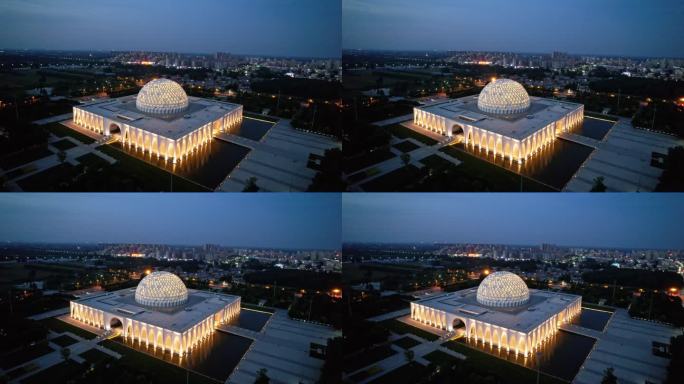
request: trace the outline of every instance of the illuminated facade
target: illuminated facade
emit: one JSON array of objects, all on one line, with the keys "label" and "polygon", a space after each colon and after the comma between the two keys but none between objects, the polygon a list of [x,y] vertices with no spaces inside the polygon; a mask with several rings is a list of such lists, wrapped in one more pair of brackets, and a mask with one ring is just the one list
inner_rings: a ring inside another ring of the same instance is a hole
[{"label": "illuminated facade", "polygon": [[554,292],[528,289],[523,281],[518,276],[508,272],[498,272],[490,275],[482,281],[479,287],[438,295],[411,303],[411,318],[424,324],[451,332],[461,329],[465,338],[472,341],[480,341],[488,345],[527,356],[542,346],[544,341],[556,333],[560,325],[568,322],[581,312],[581,296]]},{"label": "illuminated facade", "polygon": [[192,351],[195,346],[211,334],[217,326],[228,322],[240,314],[240,297],[204,291],[188,290],[177,276],[167,272],[154,272],[143,279],[135,289],[126,289],[71,301],[70,306],[70,316],[74,319],[95,327],[107,330],[119,327],[122,337],[181,356]]},{"label": "illuminated facade", "polygon": [[448,137],[461,135],[465,145],[479,148],[489,153],[521,163],[554,141],[559,134],[569,132],[584,120],[584,106],[580,104],[529,96],[522,85],[514,81],[505,79],[491,81],[478,95],[447,100],[414,108],[413,124]]},{"label": "illuminated facade", "polygon": [[191,154],[195,150],[211,141],[214,135],[223,132],[229,132],[242,122],[242,105],[187,96],[181,86],[169,79],[156,79],[146,84],[137,95],[103,100],[73,107],[73,122],[79,126],[105,136],[112,136],[120,140],[123,145],[131,147],[172,162],[176,162]]}]

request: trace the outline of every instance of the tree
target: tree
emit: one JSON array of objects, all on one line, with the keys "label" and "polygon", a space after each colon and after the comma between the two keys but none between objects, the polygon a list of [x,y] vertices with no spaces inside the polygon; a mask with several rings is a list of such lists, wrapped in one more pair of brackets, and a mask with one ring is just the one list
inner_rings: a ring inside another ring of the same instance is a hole
[{"label": "tree", "polygon": [[617,384],[617,377],[613,374],[614,368],[610,367],[611,368],[607,368],[604,372],[604,376],[601,382],[601,384]]},{"label": "tree", "polygon": [[64,163],[66,160],[67,155],[65,151],[61,150],[57,153],[58,160],[59,158],[60,163]]},{"label": "tree", "polygon": [[413,361],[415,355],[413,351],[409,349],[410,350],[406,350],[404,353],[406,359],[409,363]]},{"label": "tree", "polygon": [[254,384],[267,384],[271,381],[267,375],[267,369],[263,368],[262,368],[257,371],[257,376],[255,381]]},{"label": "tree", "polygon": [[607,187],[604,183],[604,177],[602,176],[597,176],[593,181],[594,183],[590,191],[591,192],[605,192]]},{"label": "tree", "polygon": [[404,166],[408,166],[411,160],[411,155],[408,153],[402,153],[400,157],[401,160],[404,165]]},{"label": "tree", "polygon": [[258,192],[259,188],[256,183],[257,182],[257,178],[252,176],[247,179],[247,182],[245,187],[242,192]]},{"label": "tree", "polygon": [[65,347],[60,350],[62,357],[65,361],[69,359],[71,353],[70,349]]}]

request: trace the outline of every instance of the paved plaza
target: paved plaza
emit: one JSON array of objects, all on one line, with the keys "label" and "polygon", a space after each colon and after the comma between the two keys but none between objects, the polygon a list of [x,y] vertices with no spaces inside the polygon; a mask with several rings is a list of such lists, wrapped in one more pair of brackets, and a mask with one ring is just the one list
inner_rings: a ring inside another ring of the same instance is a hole
[{"label": "paved plaza", "polygon": [[623,192],[646,191],[653,191],[657,185],[662,172],[660,168],[651,166],[652,152],[667,154],[669,148],[679,145],[684,145],[683,141],[670,136],[633,128],[629,119],[620,118],[602,141],[588,144],[596,149],[589,157],[566,185],[563,191],[584,192],[591,190],[594,178],[602,176],[608,191]]},{"label": "paved plaza", "polygon": [[260,141],[253,140],[233,134],[223,133],[216,135],[216,138],[252,149],[251,151],[216,189],[222,191],[236,192],[244,190],[250,178],[256,178],[256,183],[261,191],[279,192],[284,191],[304,191],[308,188],[316,174],[317,170],[308,167],[309,155],[313,153],[322,157],[327,149],[340,148],[340,144],[331,138],[294,129],[288,119],[281,119],[268,131]]},{"label": "paved plaza", "polygon": [[594,335],[587,335],[598,339],[574,380],[572,384],[588,384],[599,383],[603,377],[605,370],[610,367],[614,368],[614,372],[621,384],[641,384],[645,382],[663,382],[667,376],[667,367],[669,363],[669,358],[656,356],[652,352],[652,341],[669,344],[671,337],[679,335],[681,331],[676,328],[656,323],[640,320],[632,319],[625,309],[617,309],[603,333],[598,332]]},{"label": "paved plaza", "polygon": [[254,340],[249,349],[231,375],[226,381],[226,384],[250,384],[254,382],[260,369],[265,368],[271,383],[280,384],[317,383],[325,360],[312,357],[308,354],[312,343],[326,345],[329,338],[341,336],[341,332],[325,326],[289,319],[286,310],[277,310],[259,333],[232,326],[225,326],[218,329]]}]

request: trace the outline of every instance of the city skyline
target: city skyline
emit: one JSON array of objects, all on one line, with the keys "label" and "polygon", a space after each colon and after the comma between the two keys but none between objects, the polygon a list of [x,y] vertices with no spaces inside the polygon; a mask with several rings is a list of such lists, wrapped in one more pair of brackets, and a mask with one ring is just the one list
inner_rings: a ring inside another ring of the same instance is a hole
[{"label": "city skyline", "polygon": [[684,242],[678,229],[670,225],[684,214],[684,202],[675,195],[654,195],[645,200],[638,194],[617,195],[573,194],[559,198],[546,194],[470,194],[462,193],[457,196],[448,193],[416,194],[409,193],[395,194],[378,193],[370,195],[344,195],[342,205],[342,243],[451,243],[529,245],[554,244],[559,246],[634,249],[684,249]]},{"label": "city skyline", "polygon": [[457,2],[438,0],[425,4],[407,0],[391,1],[345,0],[342,5],[342,49],[383,49],[387,50],[446,51],[548,52],[563,51],[575,54],[617,55],[647,57],[684,57],[684,48],[674,39],[666,36],[682,36],[684,27],[676,21],[684,17],[684,3],[673,0],[643,3],[635,0],[594,2],[583,0],[572,2],[546,2],[538,0],[527,0],[523,3],[498,0],[482,2],[468,0]]},{"label": "city skyline", "polygon": [[110,243],[185,245],[196,244],[213,244],[236,247],[285,249],[340,250],[340,195],[318,194],[298,194],[290,196],[276,194],[260,195],[239,194],[227,200],[219,194],[83,194],[69,193],[64,194],[5,194],[0,199],[0,241],[23,243],[34,242],[38,239],[43,243]]},{"label": "city skyline", "polygon": [[[245,0],[226,2],[210,0],[189,3],[180,1],[164,2],[157,0],[141,3],[128,0],[121,2],[99,1],[84,4],[73,0],[51,1],[39,0],[21,1],[9,0],[0,4],[0,23],[6,26],[0,41],[0,47],[12,49],[89,50],[189,52],[226,52],[245,55],[336,58],[340,56],[341,10],[339,2],[321,2],[313,0],[285,1],[274,2],[266,0],[249,1]],[[180,28],[168,28],[174,24]]]}]

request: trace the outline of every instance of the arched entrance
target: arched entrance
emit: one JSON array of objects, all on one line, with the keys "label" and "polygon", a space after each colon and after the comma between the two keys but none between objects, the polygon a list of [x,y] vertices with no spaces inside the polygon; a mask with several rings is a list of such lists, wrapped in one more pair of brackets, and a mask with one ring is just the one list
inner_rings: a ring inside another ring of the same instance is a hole
[{"label": "arched entrance", "polygon": [[464,134],[464,130],[462,126],[458,124],[454,124],[452,127],[452,136],[462,135]]},{"label": "arched entrance", "polygon": [[111,123],[109,129],[109,133],[110,135],[119,134],[121,133],[121,129],[120,128],[117,124],[113,123]]},{"label": "arched entrance", "polygon": [[112,318],[110,321],[110,328],[122,328],[123,326],[123,325],[120,319],[116,318]]}]

